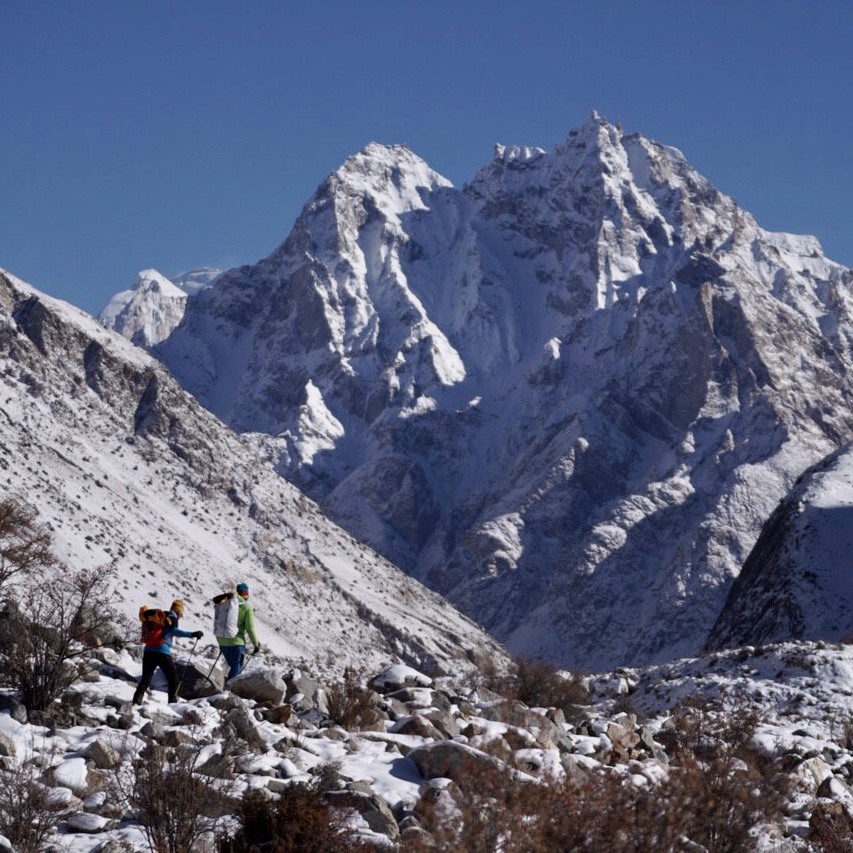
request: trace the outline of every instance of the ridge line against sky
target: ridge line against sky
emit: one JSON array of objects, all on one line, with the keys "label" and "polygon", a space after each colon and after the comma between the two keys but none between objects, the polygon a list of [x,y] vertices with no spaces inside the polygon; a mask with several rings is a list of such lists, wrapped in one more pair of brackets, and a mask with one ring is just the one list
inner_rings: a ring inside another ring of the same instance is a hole
[{"label": "ridge line against sky", "polygon": [[317,185],[367,142],[404,143],[459,187],[489,160],[494,142],[552,147],[596,110],[625,129],[681,149],[692,165],[755,216],[762,228],[817,235],[830,259],[853,266],[853,112],[849,108],[853,63],[853,3],[831,0],[807,5],[793,0],[699,3],[670,0],[585,2],[547,0],[522,10],[516,3],[435,0],[429,4],[319,0],[306,9],[287,4],[186,0],[176,5],[157,0],[141,6],[97,0],[84,4],[40,1],[0,4],[0,82],[4,120],[0,126],[0,265],[49,293],[95,313],[141,269],[155,267],[168,276],[205,264],[222,268],[258,261],[282,242]]}]

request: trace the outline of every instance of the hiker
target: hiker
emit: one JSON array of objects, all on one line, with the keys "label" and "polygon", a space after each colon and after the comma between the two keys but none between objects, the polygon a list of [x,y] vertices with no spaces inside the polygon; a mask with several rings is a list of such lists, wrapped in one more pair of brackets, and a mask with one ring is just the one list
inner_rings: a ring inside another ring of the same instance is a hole
[{"label": "hiker", "polygon": [[[215,629],[220,650],[229,668],[227,679],[231,679],[242,671],[245,654],[246,636],[253,642],[253,654],[257,654],[262,648],[256,634],[252,604],[248,603],[249,589],[247,583],[239,583],[236,587],[236,601],[239,607],[236,623],[236,630],[232,633],[219,633],[222,629]],[[229,599],[233,599],[233,593],[226,593],[214,599],[214,603],[219,607]],[[215,616],[215,624],[223,624],[218,621]]]},{"label": "hiker", "polygon": [[180,598],[172,602],[169,611],[147,610],[143,607],[140,611],[140,618],[143,622],[143,636],[145,644],[142,665],[142,675],[132,700],[134,705],[139,705],[149,685],[158,666],[166,677],[168,688],[168,703],[175,703],[178,684],[176,669],[171,656],[172,637],[177,637],[201,639],[203,631],[189,632],[178,628],[179,618],[184,614],[184,603]]}]

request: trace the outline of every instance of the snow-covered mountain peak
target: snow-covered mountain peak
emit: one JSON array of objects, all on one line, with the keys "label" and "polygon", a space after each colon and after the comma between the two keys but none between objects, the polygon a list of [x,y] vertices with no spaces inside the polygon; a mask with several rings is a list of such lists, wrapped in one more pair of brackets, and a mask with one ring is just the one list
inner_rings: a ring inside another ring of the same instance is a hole
[{"label": "snow-covered mountain peak", "polygon": [[334,174],[329,186],[335,191],[345,190],[349,193],[377,199],[387,196],[397,199],[403,209],[421,209],[425,206],[421,197],[422,192],[452,186],[451,182],[430,168],[426,162],[415,154],[406,145],[388,145],[372,142],[356,154],[348,158]]},{"label": "snow-covered mountain peak", "polygon": [[154,268],[139,271],[131,288],[116,294],[100,314],[99,319],[103,324],[145,348],[150,348],[166,338],[179,323],[184,313],[187,294]]},{"label": "snow-covered mountain peak", "polygon": [[548,153],[542,148],[533,146],[509,145],[509,146],[498,143],[494,149],[494,159],[500,161],[506,165],[525,165],[536,161]]},{"label": "snow-covered mountain peak", "polygon": [[169,280],[153,267],[139,272],[131,288],[115,295],[101,312],[98,318],[103,325],[117,332],[143,348],[151,348],[169,336],[183,318],[188,296],[197,294],[211,286],[221,271],[210,267],[204,267],[185,272]]},{"label": "snow-covered mountain peak", "polygon": [[190,300],[183,324],[156,349],[176,377],[207,406],[240,431],[267,433],[280,468],[354,533],[459,603],[518,651],[590,667],[690,653],[701,646],[766,516],[800,471],[853,435],[853,273],[826,259],[812,239],[769,234],[690,166],[679,151],[622,130],[596,114],[552,149],[504,145],[462,190],[455,189],[404,146],[368,145],[329,177],[310,200],[286,241],[263,262],[224,273],[213,288]]},{"label": "snow-covered mountain peak", "polygon": [[136,279],[133,289],[140,291],[149,291],[161,294],[167,296],[177,297],[181,295],[186,295],[184,291],[154,268],[150,268],[139,272],[136,277]]},{"label": "snow-covered mountain peak", "polygon": [[171,277],[171,281],[188,295],[193,295],[203,290],[212,285],[217,277],[221,274],[222,270],[211,267],[200,267],[179,274]]}]

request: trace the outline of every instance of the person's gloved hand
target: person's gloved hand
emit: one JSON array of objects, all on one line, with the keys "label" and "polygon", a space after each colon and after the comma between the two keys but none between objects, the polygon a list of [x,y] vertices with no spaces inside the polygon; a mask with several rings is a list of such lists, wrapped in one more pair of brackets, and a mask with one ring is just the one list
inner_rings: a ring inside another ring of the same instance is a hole
[{"label": "person's gloved hand", "polygon": [[193,632],[191,636],[197,640],[202,638],[204,633],[200,630]]},{"label": "person's gloved hand", "polygon": [[254,648],[252,652],[252,656],[258,654],[261,650],[261,644],[257,644]]}]

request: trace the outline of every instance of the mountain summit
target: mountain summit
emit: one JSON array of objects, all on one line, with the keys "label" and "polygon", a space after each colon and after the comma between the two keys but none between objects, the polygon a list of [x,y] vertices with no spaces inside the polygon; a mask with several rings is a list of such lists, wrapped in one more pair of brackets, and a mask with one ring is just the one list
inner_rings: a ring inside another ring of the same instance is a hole
[{"label": "mountain summit", "polygon": [[152,350],[202,403],[241,432],[257,433],[283,475],[310,493],[337,522],[463,608],[516,651],[591,669],[694,653],[701,648],[766,517],[802,471],[852,437],[851,271],[826,259],[816,239],[769,232],[692,168],[679,151],[620,129],[596,114],[553,149],[498,145],[492,160],[458,190],[403,146],[369,145],[320,185],[284,243],[261,263],[228,271],[187,302],[182,322]]}]

